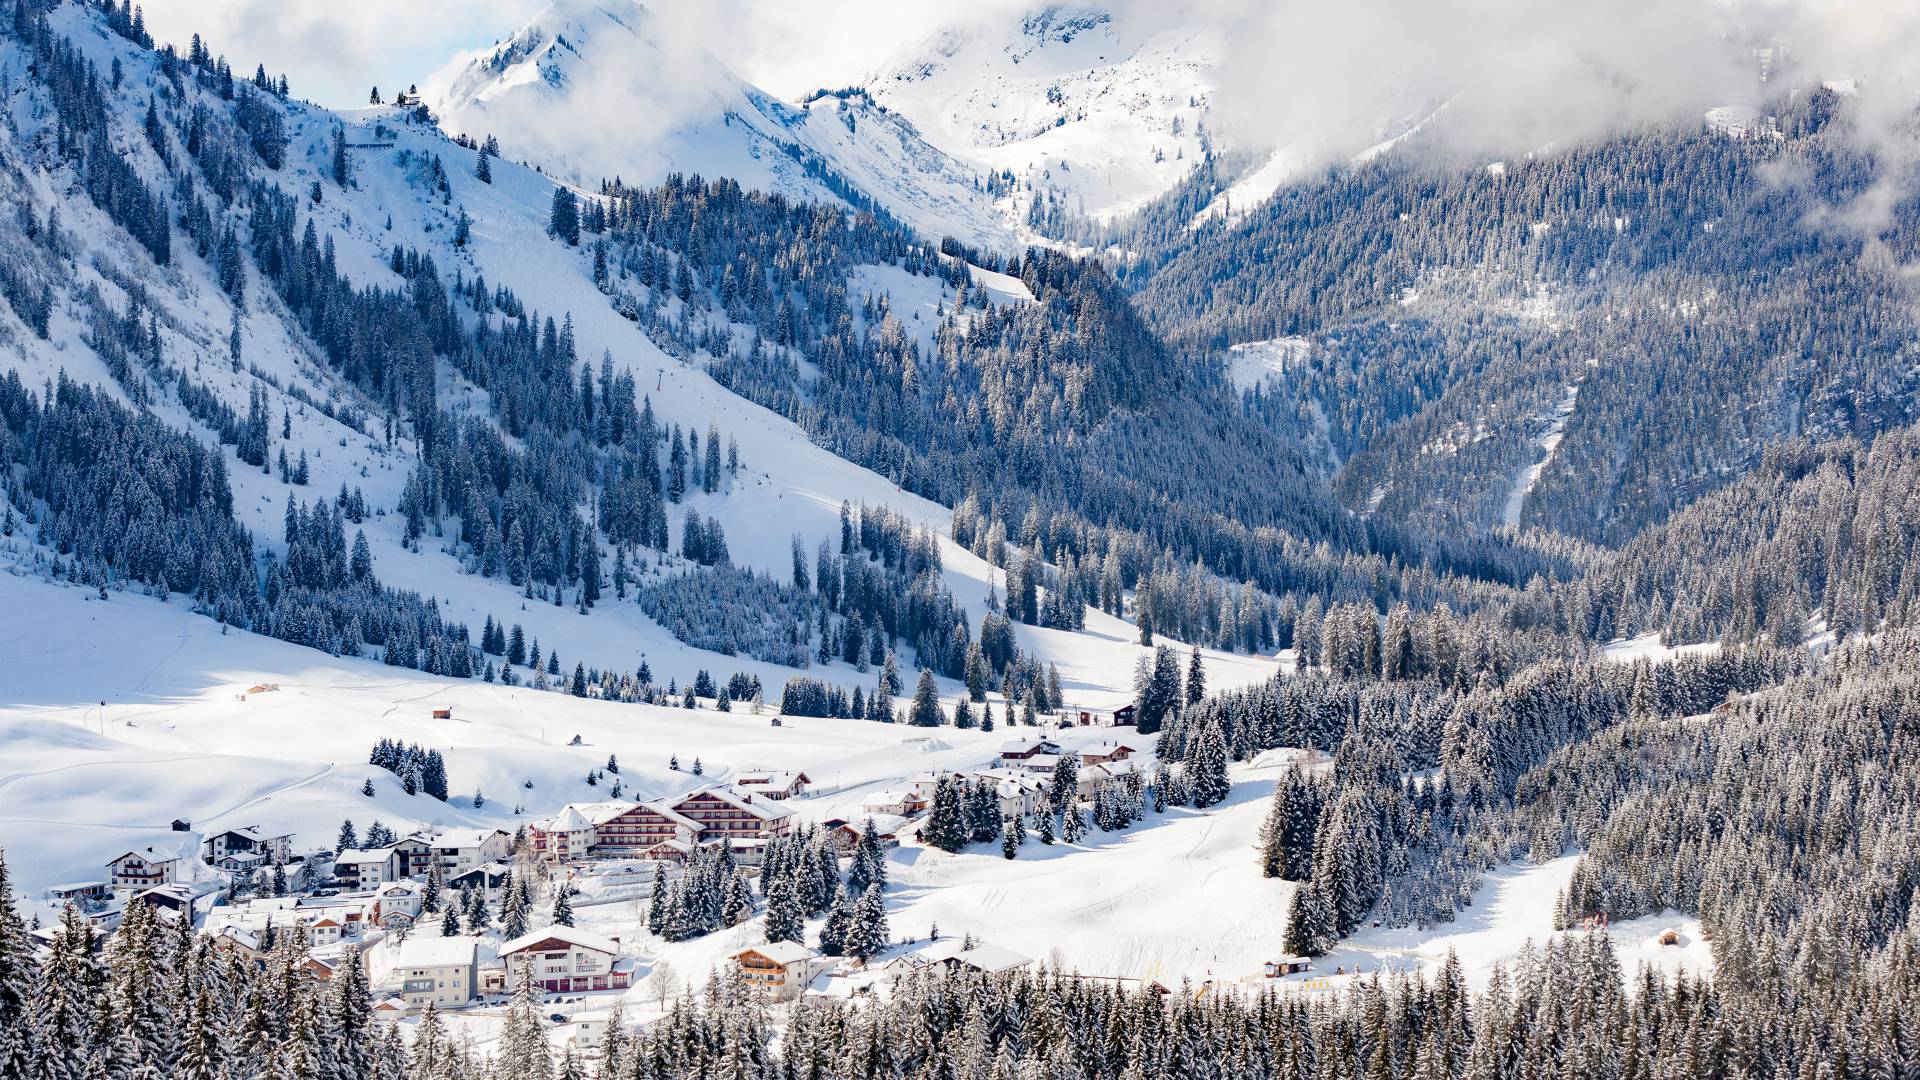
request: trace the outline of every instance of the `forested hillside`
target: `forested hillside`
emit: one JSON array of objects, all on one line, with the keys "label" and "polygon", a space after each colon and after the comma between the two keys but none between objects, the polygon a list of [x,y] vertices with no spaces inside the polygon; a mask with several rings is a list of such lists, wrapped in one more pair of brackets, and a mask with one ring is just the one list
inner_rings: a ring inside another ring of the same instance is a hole
[{"label": "forested hillside", "polygon": [[[891,93],[970,141],[996,101],[1005,146],[1072,140],[1046,165],[974,176],[944,156],[916,175],[954,198],[905,214],[834,167],[875,118],[910,153],[920,135],[859,87],[785,104],[708,115],[746,177],[656,169],[592,179],[485,131],[454,131],[415,95],[330,110],[202,39],[166,44],[121,0],[14,0],[0,26],[0,593],[0,848],[25,853],[0,866],[0,1080],[426,1080],[743,1078],[1473,1080],[1859,1080],[1920,1075],[1911,915],[1920,896],[1913,673],[1920,664],[1920,372],[1911,281],[1920,203],[1862,138],[1860,87],[1776,84],[1754,124],[1641,124],[1494,162],[1460,154],[1434,121],[1237,207],[1220,200],[1273,161],[1250,144],[1216,149],[1195,37],[1107,57],[1118,24],[1101,12],[1026,14],[1027,69],[993,37],[937,37]],[[391,1024],[365,960],[463,938],[471,977],[515,937],[567,928],[631,982],[541,993],[530,969],[494,971],[495,990]],[[252,939],[200,934],[126,897],[42,891],[128,848],[184,843],[207,909],[286,901]],[[622,5],[581,0],[481,56],[463,117],[520,76],[588,81],[583,28],[651,28]],[[273,919],[360,887],[361,839],[419,905],[356,942],[312,940]],[[300,871],[199,856],[199,828],[299,833]],[[453,888],[437,852],[414,874],[399,848],[474,828],[481,875]],[[776,1006],[737,976],[748,946],[796,957],[794,1004]],[[1077,214],[1063,192],[1127,204],[1187,177],[1132,217]],[[817,159],[758,160],[782,123]],[[974,205],[996,216],[938,236],[919,229]],[[725,803],[721,830],[655,800]],[[1656,943],[1612,939],[1607,927],[1652,920]],[[931,58],[988,54],[981,81]],[[604,1031],[555,1049],[560,1022]],[[1011,205],[1046,235],[1003,227]]]},{"label": "forested hillside", "polygon": [[[1783,94],[1768,125],[1755,132],[1645,130],[1506,162],[1463,160],[1445,150],[1444,124],[1367,161],[1288,187],[1244,218],[1179,230],[1196,196],[1178,191],[1118,243],[1140,246],[1125,275],[1150,322],[1192,353],[1295,334],[1312,343],[1307,359],[1265,389],[1296,414],[1303,439],[1324,438],[1338,470],[1334,482],[1344,505],[1423,528],[1476,531],[1498,524],[1516,477],[1542,457],[1536,442],[1569,386],[1579,390],[1560,443],[1524,495],[1522,522],[1613,546],[1757,465],[1766,445],[1783,438],[1867,437],[1910,421],[1912,306],[1896,267],[1910,257],[1916,211],[1912,198],[1870,198],[1878,167],[1855,136],[1854,99],[1822,89]],[[1204,191],[1223,182],[1216,170],[1200,168],[1189,181]]]}]

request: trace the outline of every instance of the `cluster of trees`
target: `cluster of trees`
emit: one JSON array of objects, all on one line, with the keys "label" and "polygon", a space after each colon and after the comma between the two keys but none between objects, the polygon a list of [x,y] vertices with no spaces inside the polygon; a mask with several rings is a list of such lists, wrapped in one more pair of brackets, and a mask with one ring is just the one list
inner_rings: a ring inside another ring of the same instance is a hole
[{"label": "cluster of trees", "polygon": [[1512,811],[1484,833],[1507,849],[1539,857],[1576,849],[1583,854],[1561,900],[1561,922],[1572,926],[1594,914],[1620,920],[1671,908],[1696,912],[1713,943],[1716,980],[1779,1009],[1803,992],[1841,995],[1889,964],[1910,963],[1920,830],[1920,636],[1903,629],[1841,648],[1819,669],[1738,700],[1707,722],[1648,712],[1555,754],[1520,778]]},{"label": "cluster of trees", "polygon": [[817,942],[823,955],[868,959],[890,944],[883,893],[887,883],[884,851],[872,819],[867,820],[856,840],[843,881],[839,865],[840,855],[830,832],[809,824],[769,843],[760,881],[767,908],[765,931],[768,942],[790,941],[804,943],[806,918],[825,914]]},{"label": "cluster of trees", "polygon": [[682,941],[741,923],[755,913],[751,888],[746,871],[738,865],[730,846],[724,843],[716,847],[702,846],[690,853],[678,878],[670,883],[663,872],[655,875],[645,921],[649,932],[668,941]]},{"label": "cluster of trees", "polygon": [[418,744],[406,745],[392,739],[380,739],[370,752],[369,763],[387,770],[400,778],[405,792],[410,795],[422,792],[441,801],[446,801],[448,797],[447,779],[444,760],[439,750],[421,748]]},{"label": "cluster of trees", "polygon": [[55,118],[54,135],[58,154],[78,167],[89,198],[146,249],[156,263],[165,266],[171,259],[172,235],[169,204],[165,191],[149,188],[133,165],[115,149],[111,136],[113,112],[105,81],[85,53],[50,28],[43,12],[22,6],[16,14],[13,31],[32,52],[26,74],[44,88]]},{"label": "cluster of trees", "polygon": [[[1237,759],[1276,744],[1333,751],[1332,769],[1322,778],[1296,777],[1277,786],[1258,856],[1264,873],[1304,882],[1290,912],[1290,945],[1316,955],[1370,916],[1394,925],[1448,922],[1507,849],[1480,836],[1513,805],[1522,775],[1558,751],[1639,716],[1691,716],[1711,710],[1732,696],[1775,684],[1801,668],[1803,655],[1746,648],[1711,654],[1686,654],[1660,664],[1544,661],[1497,685],[1487,680],[1464,692],[1429,680],[1397,683],[1309,674],[1216,696],[1178,715],[1160,741],[1160,755],[1192,754],[1196,742],[1220,740]],[[1436,779],[1415,778],[1438,767]]]},{"label": "cluster of trees", "polygon": [[358,655],[373,646],[387,662],[462,678],[472,674],[467,629],[441,619],[434,601],[379,586],[362,538],[349,553],[339,508],[321,501],[304,510],[289,502],[287,559],[257,572],[252,536],[234,521],[232,496],[222,456],[147,414],[132,412],[98,390],[63,378],[37,396],[10,371],[0,379],[0,460],[11,466],[0,490],[64,562],[55,572],[90,586],[139,585],[159,596],[177,592],[191,596],[195,609],[231,624],[340,655]]},{"label": "cluster of trees", "polygon": [[744,654],[765,662],[803,668],[812,663],[811,626],[825,608],[816,594],[778,582],[763,572],[747,571],[728,564],[690,573],[664,575],[649,579],[635,590],[636,602],[645,613],[683,643],[727,655]]},{"label": "cluster of trees", "polygon": [[[1035,249],[1007,263],[1038,302],[981,309],[985,290],[968,291],[964,265],[934,259],[910,237],[884,224],[742,191],[731,182],[674,179],[646,192],[609,183],[581,220],[604,218],[617,277],[648,296],[643,303],[613,284],[614,303],[686,353],[707,352],[716,379],[801,423],[823,445],[944,503],[970,503],[983,542],[993,522],[1042,521],[1046,561],[1066,569],[1045,592],[1020,588],[1010,607],[1015,617],[1057,626],[1076,626],[1086,603],[1118,604],[1106,557],[1117,554],[1128,589],[1163,556],[1280,594],[1301,581],[1303,563],[1323,577],[1364,540],[1364,532],[1320,490],[1288,440],[1280,439],[1219,380],[1162,348],[1100,265]],[[847,273],[862,263],[888,263],[953,279],[961,292],[929,355],[893,316],[882,297],[855,307],[846,295]],[[1272,632],[1256,628],[1266,598],[1236,588],[1210,596],[1207,640],[1245,649]],[[704,308],[756,329],[747,345],[694,309]],[[1041,570],[1029,551],[1015,568],[1022,585]],[[821,374],[809,383],[795,362],[803,353]],[[1198,640],[1198,629],[1178,622],[1169,603],[1166,620]],[[1315,543],[1338,538],[1339,551],[1315,553]],[[1233,478],[1207,463],[1238,462]],[[675,317],[657,314],[663,294]]]},{"label": "cluster of trees", "polygon": [[[978,843],[1000,843],[1004,857],[1013,859],[1031,834],[1044,844],[1081,842],[1090,824],[1080,791],[1080,761],[1077,755],[1067,753],[1060,758],[1033,806],[1008,812],[1003,802],[1002,791],[1018,794],[1014,782],[988,774],[976,776],[944,775],[938,778],[929,811],[920,835],[924,843],[954,853]],[[1150,803],[1158,812],[1170,804],[1186,804],[1189,789],[1184,779],[1163,770],[1150,788],[1143,773],[1129,772],[1096,784],[1091,799],[1091,824],[1103,831],[1121,831],[1143,818]],[[1223,760],[1220,777],[1225,777]]]},{"label": "cluster of trees", "polygon": [[1693,506],[1625,546],[1619,557],[1592,574],[1588,589],[1595,625],[1619,634],[1660,631],[1668,640],[1796,643],[1823,627],[1841,636],[1914,625],[1920,609],[1920,522],[1910,495],[1920,488],[1920,429],[1908,428],[1882,436],[1869,447],[1852,438],[1818,445],[1801,442],[1776,443],[1751,475]]}]

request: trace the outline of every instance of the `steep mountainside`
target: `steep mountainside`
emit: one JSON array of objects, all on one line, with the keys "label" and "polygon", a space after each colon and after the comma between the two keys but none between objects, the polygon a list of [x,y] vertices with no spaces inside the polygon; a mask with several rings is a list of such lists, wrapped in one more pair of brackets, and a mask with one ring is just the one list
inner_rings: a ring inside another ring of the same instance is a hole
[{"label": "steep mountainside", "polygon": [[1290,339],[1296,359],[1261,385],[1268,407],[1294,413],[1300,438],[1322,445],[1343,504],[1374,519],[1459,534],[1519,523],[1613,546],[1757,465],[1767,445],[1783,439],[1867,436],[1912,421],[1914,317],[1903,265],[1912,255],[1916,207],[1910,196],[1890,200],[1877,221],[1876,159],[1855,136],[1852,97],[1820,89],[1789,94],[1751,128],[1648,129],[1505,163],[1462,160],[1446,151],[1444,119],[1378,157],[1288,186],[1256,212],[1191,228],[1194,212],[1230,173],[1207,168],[1138,222],[1122,240],[1143,256],[1124,271],[1150,321],[1195,354],[1220,354],[1230,346]]},{"label": "steep mountainside", "polygon": [[1207,123],[1218,42],[1198,19],[1182,27],[1172,13],[1055,4],[951,25],[874,71],[864,83],[876,101],[910,119],[929,142],[993,179],[995,194],[1005,209],[1043,227],[1060,212],[1106,221],[1131,212],[1173,186],[1201,159],[1209,142]]},{"label": "steep mountainside", "polygon": [[977,167],[956,160],[922,140],[912,126],[859,94],[828,96],[799,106],[785,103],[746,83],[709,52],[668,38],[660,19],[635,0],[556,0],[499,45],[450,65],[424,87],[425,99],[447,130],[480,139],[496,135],[515,157],[540,164],[548,173],[587,188],[613,178],[648,186],[674,174],[732,178],[746,187],[804,199],[827,199],[888,213],[929,237],[954,236],[967,244],[1004,252],[1013,248],[1015,235],[985,197]]}]

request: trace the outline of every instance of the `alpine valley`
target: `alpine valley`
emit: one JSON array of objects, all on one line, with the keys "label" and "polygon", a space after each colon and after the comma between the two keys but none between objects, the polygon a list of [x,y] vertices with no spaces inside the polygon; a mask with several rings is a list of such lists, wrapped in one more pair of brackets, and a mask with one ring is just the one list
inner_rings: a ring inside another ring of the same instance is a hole
[{"label": "alpine valley", "polygon": [[[968,6],[868,58],[861,79],[794,98],[755,84],[726,42],[690,39],[683,10],[622,0],[556,0],[519,27],[340,109],[307,102],[277,56],[228,56],[220,40],[159,41],[126,0],[5,0],[0,45],[0,1080],[1253,1080],[1857,1080],[1920,1077],[1920,187],[1912,82],[1825,70],[1811,41],[1721,36],[1743,88],[1641,108],[1664,81],[1592,64],[1636,109],[1537,136],[1487,119],[1562,117],[1554,101],[1515,102],[1505,62],[1461,78],[1352,70],[1336,134],[1248,90],[1263,14],[1247,4]],[[1914,19],[1834,12],[1860,38],[1920,42]]]}]

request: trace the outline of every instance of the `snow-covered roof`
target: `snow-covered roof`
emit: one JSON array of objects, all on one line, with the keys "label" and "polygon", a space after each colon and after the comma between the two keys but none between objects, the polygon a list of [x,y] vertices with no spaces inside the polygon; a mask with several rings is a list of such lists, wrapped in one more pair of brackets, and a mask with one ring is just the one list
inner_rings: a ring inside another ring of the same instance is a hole
[{"label": "snow-covered roof", "polygon": [[850,830],[857,835],[864,832],[868,822],[872,823],[877,835],[884,836],[892,835],[908,824],[908,818],[897,814],[878,813],[864,815],[858,820],[845,820],[840,823],[840,827]]},{"label": "snow-covered roof", "polygon": [[510,871],[510,867],[506,863],[496,860],[474,866],[453,875],[452,880],[456,881],[462,878],[479,875],[485,875],[490,877],[507,875]]},{"label": "snow-covered roof", "polygon": [[917,966],[945,963],[959,964],[989,973],[996,973],[1021,968],[1032,962],[1030,958],[1005,947],[988,943],[979,943],[970,948],[965,947],[965,939],[949,939],[928,944],[916,951],[905,954],[904,959]]},{"label": "snow-covered roof", "polygon": [[556,924],[548,927],[533,931],[502,944],[499,949],[500,955],[505,956],[524,950],[545,940],[557,939],[579,947],[609,954],[616,954],[619,948],[618,943],[611,939],[574,928]]},{"label": "snow-covered roof", "polygon": [[767,821],[779,820],[792,815],[793,810],[763,799],[752,799],[750,794],[736,791],[726,785],[712,785],[690,791],[673,802],[675,807],[702,795],[710,795],[721,799],[736,808]]},{"label": "snow-covered roof", "polygon": [[335,859],[335,865],[350,864],[384,863],[393,857],[393,851],[390,847],[380,849],[346,849],[339,852]]},{"label": "snow-covered roof", "polygon": [[820,954],[800,943],[788,941],[779,941],[748,947],[732,954],[732,958],[736,959],[748,953],[756,953],[783,966],[802,961],[815,958]]},{"label": "snow-covered roof", "polygon": [[684,826],[691,830],[698,831],[701,826],[699,822],[676,810],[664,800],[641,803],[637,805],[668,819],[676,824]]},{"label": "snow-covered roof", "polygon": [[151,846],[141,851],[127,850],[108,861],[107,865],[116,864],[130,857],[136,857],[148,863],[157,865],[175,861],[182,857],[178,852],[173,851],[157,850]]},{"label": "snow-covered roof", "polygon": [[1050,747],[1058,746],[1049,740],[1038,738],[1027,738],[1006,741],[1001,744],[1000,753],[1004,754],[1013,753],[1017,754],[1030,753]]},{"label": "snow-covered roof", "polygon": [[584,831],[593,827],[592,823],[572,804],[568,804],[550,820],[539,826],[544,832],[556,833]]},{"label": "snow-covered roof", "polygon": [[269,834],[264,832],[259,826],[246,826],[237,828],[222,830],[208,835],[214,837],[225,835],[237,835],[248,839],[256,843],[291,838],[291,832]]},{"label": "snow-covered roof", "polygon": [[444,848],[461,848],[478,847],[488,842],[497,836],[505,836],[504,831],[499,829],[458,829],[444,831],[432,839],[433,846]]},{"label": "snow-covered roof", "polygon": [[735,781],[737,787],[769,788],[786,791],[797,783],[811,782],[805,773],[800,771],[776,770],[757,770],[740,774]]},{"label": "snow-covered roof", "polygon": [[399,967],[423,967],[473,963],[478,939],[472,936],[436,937],[414,934],[400,944],[394,966]]}]

